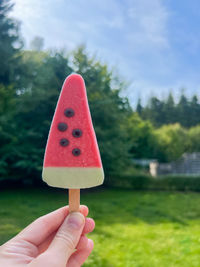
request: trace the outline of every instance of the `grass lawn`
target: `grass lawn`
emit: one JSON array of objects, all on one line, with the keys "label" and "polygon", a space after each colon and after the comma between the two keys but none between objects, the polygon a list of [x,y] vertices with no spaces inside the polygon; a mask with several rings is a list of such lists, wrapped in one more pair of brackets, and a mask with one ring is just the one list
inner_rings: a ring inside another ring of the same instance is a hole
[{"label": "grass lawn", "polygon": [[[106,267],[117,266],[130,267],[128,266],[143,267],[173,267],[177,266],[186,267],[200,266],[200,194],[194,193],[152,192],[138,192],[125,190],[101,189],[100,191],[82,192],[81,202],[89,206],[90,210],[90,216],[94,218],[96,222],[96,230],[89,236],[95,241],[95,248],[90,258],[84,266]],[[0,242],[1,244],[10,238],[37,217],[62,206],[67,203],[67,196],[65,191],[60,190],[32,189],[20,190],[5,190],[0,192]]]}]

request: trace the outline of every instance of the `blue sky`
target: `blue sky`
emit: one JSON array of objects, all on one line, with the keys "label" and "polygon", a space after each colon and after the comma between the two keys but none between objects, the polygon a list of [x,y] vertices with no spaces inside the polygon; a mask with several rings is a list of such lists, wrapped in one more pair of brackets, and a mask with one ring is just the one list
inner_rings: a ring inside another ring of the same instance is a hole
[{"label": "blue sky", "polygon": [[150,95],[155,95],[161,98],[165,97],[171,90],[177,99],[180,94],[181,88],[185,88],[185,93],[189,96],[200,93],[200,4],[199,0],[190,1],[186,0],[103,0],[47,0],[43,1],[39,0],[15,0],[15,7],[11,15],[22,21],[22,34],[25,39],[27,48],[31,40],[36,36],[44,37],[45,41],[45,48],[66,48],[66,50],[74,49],[77,45],[85,43],[89,52],[96,53],[98,57],[112,68],[124,79],[129,82],[129,88],[124,92],[134,106],[139,96],[145,102]]}]

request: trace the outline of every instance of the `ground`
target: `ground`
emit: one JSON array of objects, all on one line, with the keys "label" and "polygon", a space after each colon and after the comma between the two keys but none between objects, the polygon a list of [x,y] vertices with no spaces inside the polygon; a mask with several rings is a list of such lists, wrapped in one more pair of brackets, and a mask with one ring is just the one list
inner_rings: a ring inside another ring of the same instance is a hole
[{"label": "ground", "polygon": [[[89,206],[90,210],[90,216],[94,218],[96,222],[96,230],[89,236],[95,241],[95,247],[94,251],[85,265],[85,267],[93,266],[98,267],[161,267],[174,267],[178,266],[185,267],[189,267],[200,266],[200,194],[195,193],[165,192],[140,192],[116,189],[103,189],[95,191],[82,191],[81,202]],[[37,217],[62,206],[67,203],[67,196],[65,190],[29,189],[15,189],[11,190],[3,190],[0,194],[0,242],[1,244],[10,238]]]}]

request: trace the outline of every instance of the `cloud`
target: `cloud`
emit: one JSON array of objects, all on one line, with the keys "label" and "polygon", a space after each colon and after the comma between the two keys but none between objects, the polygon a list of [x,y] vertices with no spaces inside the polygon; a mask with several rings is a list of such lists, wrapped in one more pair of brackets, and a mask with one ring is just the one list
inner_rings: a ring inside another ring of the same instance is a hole
[{"label": "cloud", "polygon": [[169,48],[169,43],[167,33],[167,24],[169,17],[169,12],[160,0],[148,1],[150,0],[133,0],[128,10],[128,17],[130,18],[132,25],[132,32],[128,34],[128,38],[131,42],[135,43],[140,46],[145,47],[150,47],[154,46],[157,48]]},{"label": "cloud", "polygon": [[112,18],[104,18],[103,23],[104,25],[109,27],[111,28],[122,29],[124,25],[124,20],[122,16],[115,16]]},{"label": "cloud", "polygon": [[96,0],[88,0],[87,2],[80,0],[75,2],[60,0],[56,1],[50,0],[43,1],[35,0],[17,0],[13,14],[23,21],[22,29],[28,41],[36,35],[43,35],[47,43],[51,43],[50,34],[57,45],[67,43],[66,32],[70,38],[70,43],[83,42],[91,42],[98,47],[97,41],[101,42],[105,41],[106,45],[111,42],[110,37],[117,39],[123,42],[127,42],[127,47],[134,47],[136,51],[152,49],[152,47],[161,48],[165,48],[169,45],[167,37],[167,22],[169,14],[166,9],[162,4],[160,0],[148,1],[150,0],[127,0],[123,2],[112,0],[108,1],[104,0],[100,2]]}]

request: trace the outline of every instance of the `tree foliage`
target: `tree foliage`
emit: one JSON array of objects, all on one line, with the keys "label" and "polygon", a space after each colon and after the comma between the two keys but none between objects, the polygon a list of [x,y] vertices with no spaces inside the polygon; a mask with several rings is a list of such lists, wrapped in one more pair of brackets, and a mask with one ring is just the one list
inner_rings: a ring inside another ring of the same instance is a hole
[{"label": "tree foliage", "polygon": [[148,158],[150,159],[155,157],[156,141],[153,129],[153,127],[150,121],[146,121],[141,119],[138,113],[132,113],[130,117],[129,115],[127,127],[128,127],[128,133],[129,141],[131,144],[130,152],[134,158],[140,159],[141,158]]},{"label": "tree foliage", "polygon": [[138,104],[136,110],[140,109],[139,113],[143,119],[150,120],[156,128],[166,124],[180,123],[182,126],[188,128],[200,124],[200,104],[196,95],[189,99],[182,93],[179,100],[177,104],[175,103],[173,95],[170,92],[167,99],[160,100],[156,97],[151,98],[146,106],[142,107],[139,99]]},{"label": "tree foliage", "polygon": [[188,130],[188,134],[187,151],[189,152],[193,152],[195,151],[200,152],[200,125],[193,127],[192,127]]},{"label": "tree foliage", "polygon": [[167,162],[175,160],[181,157],[181,156],[185,151],[186,144],[187,140],[187,133],[184,128],[183,128],[177,123],[178,124],[166,125],[165,125],[160,128],[155,130],[155,132],[159,150],[157,151],[157,155],[161,162],[162,161],[167,161]]},{"label": "tree foliage", "polygon": [[17,79],[17,78],[19,63],[18,53],[19,49],[22,45],[22,43],[19,34],[19,23],[15,20],[9,17],[8,15],[11,10],[12,10],[13,6],[10,2],[10,1],[5,0],[1,0],[0,3],[0,57],[1,61],[0,76],[0,81],[5,85],[7,85]]}]

